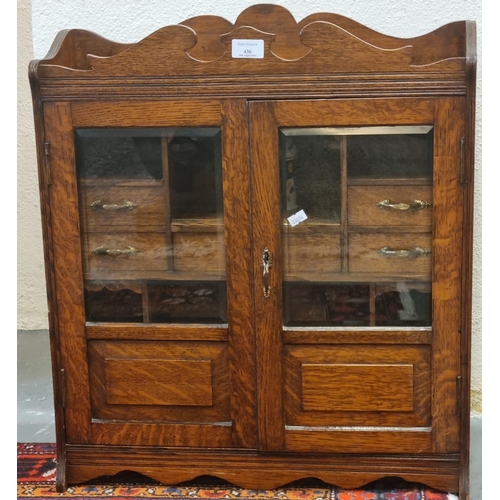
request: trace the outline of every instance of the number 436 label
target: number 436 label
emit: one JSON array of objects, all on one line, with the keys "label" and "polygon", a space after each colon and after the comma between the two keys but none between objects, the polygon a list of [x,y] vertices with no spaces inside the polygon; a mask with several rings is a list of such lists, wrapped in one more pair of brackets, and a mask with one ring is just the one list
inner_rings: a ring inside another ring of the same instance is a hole
[{"label": "number 436 label", "polygon": [[264,40],[238,39],[232,39],[232,58],[264,58]]}]

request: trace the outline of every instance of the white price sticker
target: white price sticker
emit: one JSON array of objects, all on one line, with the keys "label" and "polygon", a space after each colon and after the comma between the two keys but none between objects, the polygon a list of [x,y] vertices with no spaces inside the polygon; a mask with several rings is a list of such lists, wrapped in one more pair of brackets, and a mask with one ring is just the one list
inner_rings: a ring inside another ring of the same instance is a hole
[{"label": "white price sticker", "polygon": [[308,218],[304,211],[305,210],[300,210],[300,211],[291,216],[287,219],[292,227],[293,227],[304,221]]},{"label": "white price sticker", "polygon": [[258,40],[232,39],[232,58],[257,58],[261,59],[264,58],[264,40]]}]

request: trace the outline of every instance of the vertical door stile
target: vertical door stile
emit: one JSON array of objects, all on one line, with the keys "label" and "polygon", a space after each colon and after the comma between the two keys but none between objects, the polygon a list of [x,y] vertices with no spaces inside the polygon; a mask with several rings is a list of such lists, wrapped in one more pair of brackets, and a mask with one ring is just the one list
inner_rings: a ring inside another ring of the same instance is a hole
[{"label": "vertical door stile", "polygon": [[250,173],[248,112],[246,100],[225,100],[222,104],[222,155],[225,225],[228,311],[230,376],[233,388],[231,395],[231,414],[233,425],[232,441],[235,447],[256,448],[257,444],[256,372],[254,325],[252,245],[250,189]]},{"label": "vertical door stile", "polygon": [[[255,102],[250,105],[250,110],[252,165],[252,194],[253,198],[254,256],[256,331],[257,381],[258,399],[259,449],[263,451],[282,451],[284,447],[284,434],[285,430],[282,389],[282,271],[280,233],[280,194],[278,132],[273,116],[273,104],[264,102]],[[265,279],[262,258],[267,247],[273,262]]]},{"label": "vertical door stile", "polygon": [[459,434],[459,427],[456,409],[456,378],[460,372],[460,347],[461,279],[460,267],[462,242],[462,229],[463,203],[462,190],[460,186],[460,140],[463,135],[463,122],[464,102],[456,97],[436,100],[435,136],[434,215],[433,277],[433,375],[432,388],[433,447],[436,452],[458,452]]},{"label": "vertical door stile", "polygon": [[76,443],[89,443],[92,438],[90,410],[90,396],[88,388],[88,374],[87,345],[85,333],[84,297],[81,285],[83,281],[82,272],[81,244],[79,231],[78,198],[76,180],[74,176],[75,152],[73,145],[73,126],[70,105],[66,103],[56,104],[50,103],[45,105],[45,126],[47,142],[51,143],[51,208],[54,214],[65,214],[65,217],[52,217],[52,224],[54,264],[57,310],[57,327],[60,332],[61,361],[65,371],[66,415],[66,440]]}]

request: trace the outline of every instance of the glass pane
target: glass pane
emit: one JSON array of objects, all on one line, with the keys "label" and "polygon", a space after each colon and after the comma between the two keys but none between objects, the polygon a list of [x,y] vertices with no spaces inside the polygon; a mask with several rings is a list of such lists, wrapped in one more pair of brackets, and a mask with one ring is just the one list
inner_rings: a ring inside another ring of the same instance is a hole
[{"label": "glass pane", "polygon": [[282,232],[284,281],[283,292],[284,326],[422,326],[431,325],[432,204],[433,129],[429,126],[407,127],[312,128],[284,128],[280,130],[280,149],[282,212]]},{"label": "glass pane", "polygon": [[308,216],[317,220],[322,220],[331,224],[339,224],[340,216],[340,154],[338,138],[331,136],[319,136],[303,135],[289,136],[281,134],[281,143],[280,147],[281,159],[283,198],[284,202],[283,206],[288,216],[302,209]]},{"label": "glass pane", "polygon": [[430,131],[426,133],[375,135],[353,135],[347,137],[347,154],[348,174],[349,178],[383,178],[400,179],[420,177],[430,178],[432,175],[433,135]]},{"label": "glass pane", "polygon": [[333,284],[285,282],[284,287],[284,302],[285,306],[284,319],[285,326],[425,326],[430,324],[431,314],[431,295],[430,284],[407,283],[381,284],[366,283],[358,284]]},{"label": "glass pane", "polygon": [[85,286],[86,315],[88,321],[129,322],[200,322],[217,323],[226,322],[225,258],[223,232],[222,170],[220,128],[119,128],[113,129],[77,129],[75,136]]}]

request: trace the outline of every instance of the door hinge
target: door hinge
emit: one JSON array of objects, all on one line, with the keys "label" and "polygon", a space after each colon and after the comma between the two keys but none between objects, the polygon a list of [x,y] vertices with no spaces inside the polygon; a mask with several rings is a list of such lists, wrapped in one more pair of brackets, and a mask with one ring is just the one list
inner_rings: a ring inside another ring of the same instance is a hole
[{"label": "door hinge", "polygon": [[465,177],[465,139],[463,136],[460,141],[460,167],[459,178],[459,182],[461,185],[465,183],[466,182]]},{"label": "door hinge", "polygon": [[456,407],[457,417],[460,421],[461,415],[461,405],[462,385],[462,377],[460,374],[456,379],[456,393],[457,391],[456,398]]},{"label": "door hinge", "polygon": [[67,402],[66,376],[65,370],[63,367],[59,372],[60,376],[59,380],[60,380],[59,386],[60,394],[60,404],[62,408],[66,408]]},{"label": "door hinge", "polygon": [[45,141],[44,146],[45,163],[46,169],[46,180],[48,185],[52,184],[51,170],[50,153],[50,143],[46,142]]}]

